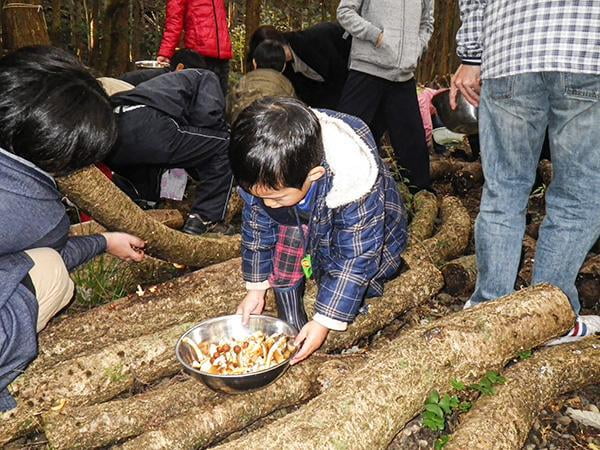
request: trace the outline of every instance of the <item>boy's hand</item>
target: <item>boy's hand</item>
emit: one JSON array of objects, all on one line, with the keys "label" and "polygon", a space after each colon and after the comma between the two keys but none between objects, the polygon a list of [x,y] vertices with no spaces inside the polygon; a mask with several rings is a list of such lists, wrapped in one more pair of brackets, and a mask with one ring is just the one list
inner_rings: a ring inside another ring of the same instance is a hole
[{"label": "boy's hand", "polygon": [[126,233],[116,232],[102,233],[107,243],[106,252],[122,260],[139,262],[144,259],[144,253],[143,249],[145,245],[144,241],[137,237]]},{"label": "boy's hand", "polygon": [[295,340],[294,344],[298,346],[303,342],[302,346],[298,353],[293,357],[290,363],[293,365],[305,359],[318,349],[319,349],[325,340],[329,332],[328,328],[313,320],[305,325],[299,333]]},{"label": "boy's hand", "polygon": [[245,326],[249,320],[249,316],[252,314],[259,314],[263,311],[265,303],[265,296],[266,290],[251,290],[247,292],[247,293],[243,301],[239,305],[236,311],[236,314],[242,314],[242,322]]}]

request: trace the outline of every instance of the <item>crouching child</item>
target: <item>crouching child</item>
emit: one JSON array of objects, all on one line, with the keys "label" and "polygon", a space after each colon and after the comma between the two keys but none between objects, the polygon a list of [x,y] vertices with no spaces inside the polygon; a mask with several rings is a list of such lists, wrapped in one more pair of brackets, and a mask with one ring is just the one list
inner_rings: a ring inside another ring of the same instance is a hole
[{"label": "crouching child", "polygon": [[[396,276],[401,266],[400,256],[407,243],[406,214],[395,181],[377,153],[375,142],[367,126],[357,118],[336,112],[311,110],[295,99],[267,98],[258,101],[242,112],[233,126],[230,150],[230,161],[244,201],[242,232],[243,273],[248,292],[237,311],[246,323],[250,314],[260,314],[264,307],[266,290],[273,288],[280,317],[300,330],[295,344],[303,346],[291,362],[300,362],[320,347],[331,330],[344,331],[357,315],[365,298],[382,296],[384,282]],[[304,280],[313,276],[318,284],[315,314],[309,322],[303,307]]]}]

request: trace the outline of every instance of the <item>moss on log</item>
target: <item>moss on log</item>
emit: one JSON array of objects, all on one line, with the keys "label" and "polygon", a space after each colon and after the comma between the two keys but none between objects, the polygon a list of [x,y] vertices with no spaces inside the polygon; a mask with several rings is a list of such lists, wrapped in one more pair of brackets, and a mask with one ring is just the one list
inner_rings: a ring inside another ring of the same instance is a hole
[{"label": "moss on log", "polygon": [[[184,223],[184,218],[180,211],[173,209],[156,209],[154,210],[149,210],[145,211],[146,215],[168,227],[174,229],[180,229]],[[92,219],[91,221],[75,224],[70,227],[69,234],[71,236],[76,236],[96,234],[106,232],[107,229]]]},{"label": "moss on log", "polygon": [[439,292],[443,286],[443,278],[439,270],[430,263],[423,262],[417,267],[402,274],[397,278],[389,282],[385,286],[384,297],[367,300],[368,313],[359,315],[353,323],[349,325],[346,331],[342,332],[331,331],[321,351],[330,352],[351,347],[364,337],[372,335],[389,324],[403,312],[426,301]]},{"label": "moss on log", "polygon": [[467,210],[462,204],[460,200],[454,197],[443,197],[441,205],[441,217],[442,223],[438,231],[432,238],[420,242],[414,242],[412,247],[408,248],[402,256],[405,262],[411,267],[416,267],[422,261],[428,261],[438,266],[447,261],[462,255],[468,244],[472,227],[471,220]]},{"label": "moss on log", "polygon": [[500,368],[520,351],[539,345],[571,328],[574,321],[574,315],[567,298],[559,289],[546,285],[541,285],[512,294],[502,299],[484,304],[414,328],[401,334],[385,348],[374,351],[365,365],[344,378],[343,384],[333,387],[295,412],[259,430],[218,448],[223,449],[246,449],[345,448],[362,449],[385,448],[401,428],[420,411],[429,392],[434,389],[447,389],[452,379],[457,377],[468,382],[475,381],[489,370]]},{"label": "moss on log", "polygon": [[326,358],[315,356],[304,363],[292,368],[289,373],[270,386],[263,390],[241,396],[225,396],[220,403],[213,407],[201,405],[166,423],[157,430],[147,432],[119,447],[125,449],[163,449],[167,448],[171,450],[200,448],[243,428],[276,410],[300,404],[340,382],[357,367],[364,363],[364,358],[356,356],[346,357]]},{"label": "moss on log", "polygon": [[415,212],[409,226],[409,239],[408,246],[410,247],[427,239],[433,235],[435,223],[438,213],[438,204],[436,196],[432,193],[427,191],[420,191],[414,196],[413,203]]},{"label": "moss on log", "polygon": [[87,354],[123,340],[159,331],[173,325],[186,322],[198,321],[232,312],[243,297],[245,289],[239,275],[241,262],[238,258],[194,272],[146,290],[143,295],[133,294],[126,298],[75,316],[66,317],[50,324],[39,336],[40,346],[40,356],[31,368],[44,367],[77,356]]},{"label": "moss on log", "polygon": [[240,251],[240,236],[192,236],[171,229],[149,217],[95,167],[91,166],[65,177],[56,178],[59,188],[73,203],[86,212],[107,229],[131,233],[147,241],[146,250],[148,254],[167,261],[198,267],[204,266],[227,260],[239,255]]},{"label": "moss on log", "polygon": [[591,337],[575,343],[548,348],[536,353],[531,359],[516,364],[505,372],[506,384],[496,387],[496,395],[481,398],[475,403],[475,407],[462,418],[457,430],[451,437],[449,444],[445,448],[449,450],[478,449],[517,450],[522,448],[535,419],[544,406],[560,395],[583,387],[590,384],[600,383],[600,337]]},{"label": "moss on log", "polygon": [[443,289],[451,295],[466,295],[472,293],[474,289],[477,276],[477,264],[475,255],[467,255],[453,260],[443,265],[441,269],[444,279],[445,287]]}]

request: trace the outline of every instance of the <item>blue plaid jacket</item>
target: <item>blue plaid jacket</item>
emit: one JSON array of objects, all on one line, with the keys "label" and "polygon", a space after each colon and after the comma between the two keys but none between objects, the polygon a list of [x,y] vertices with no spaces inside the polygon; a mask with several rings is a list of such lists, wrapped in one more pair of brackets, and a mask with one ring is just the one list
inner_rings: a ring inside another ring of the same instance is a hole
[{"label": "blue plaid jacket", "polygon": [[[314,207],[309,229],[308,252],[312,257],[313,273],[319,285],[316,306],[316,312],[333,319],[349,322],[353,321],[366,297],[380,296],[383,292],[383,283],[397,275],[401,265],[401,255],[407,244],[407,226],[406,213],[394,179],[378,154],[374,140],[367,125],[358,118],[331,111],[322,111],[331,117],[343,119],[367,145],[375,157],[379,170],[376,180],[369,193],[354,201],[333,209],[326,205],[325,199],[331,188],[334,176],[325,160],[326,175],[318,181]],[[263,282],[272,273],[272,258],[277,238],[278,224],[266,213],[261,200],[243,191],[245,203],[243,211],[242,240],[243,274],[246,282]]]}]

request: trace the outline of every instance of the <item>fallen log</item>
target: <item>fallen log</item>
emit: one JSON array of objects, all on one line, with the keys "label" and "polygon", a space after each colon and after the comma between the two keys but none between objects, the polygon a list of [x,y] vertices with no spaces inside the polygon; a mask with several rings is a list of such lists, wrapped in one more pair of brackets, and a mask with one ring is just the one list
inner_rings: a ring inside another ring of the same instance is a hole
[{"label": "fallen log", "polygon": [[463,167],[456,171],[451,176],[451,183],[455,194],[460,196],[464,195],[472,189],[483,185],[484,177],[482,167],[479,162],[473,162],[469,163],[464,163]]},{"label": "fallen log", "polygon": [[538,285],[498,300],[484,304],[414,328],[402,333],[386,347],[372,353],[365,365],[344,378],[343,383],[330,389],[295,412],[259,430],[218,448],[222,449],[339,448],[367,449],[385,448],[401,428],[422,409],[423,403],[432,390],[447,390],[455,376],[467,382],[473,382],[490,370],[498,370],[520,351],[539,345],[571,328],[575,317],[567,297],[558,289],[547,285]]},{"label": "fallen log", "polygon": [[587,385],[600,383],[600,337],[591,337],[575,343],[558,346],[537,352],[531,359],[516,364],[504,373],[506,380],[505,384],[497,387],[495,395],[480,398],[475,404],[474,408],[462,418],[458,427],[445,448],[449,450],[478,449],[517,450],[522,448],[535,419],[544,406],[562,394],[579,389]]},{"label": "fallen log", "polygon": [[467,295],[472,293],[474,289],[477,276],[477,264],[475,255],[468,255],[453,260],[443,265],[441,269],[445,285],[444,290],[453,296],[460,295]]},{"label": "fallen log", "polygon": [[409,234],[408,247],[414,246],[415,244],[429,238],[433,235],[435,224],[438,214],[438,204],[436,196],[432,193],[427,191],[420,191],[415,195],[413,200],[414,214],[409,226]]},{"label": "fallen log", "polygon": [[67,176],[56,178],[59,189],[74,203],[93,217],[102,225],[110,230],[127,232],[136,235],[147,242],[146,250],[149,255],[168,261],[196,267],[200,267],[227,260],[239,255],[240,251],[240,236],[218,236],[214,235],[192,236],[173,230],[150,218],[93,165]]},{"label": "fallen log", "polygon": [[191,273],[146,290],[143,295],[133,294],[122,300],[96,308],[88,312],[52,322],[39,336],[40,355],[31,367],[52,365],[76,356],[85,355],[123,340],[156,332],[176,324],[200,320],[233,312],[246,291],[239,275],[241,263],[238,258]]},{"label": "fallen log", "polygon": [[454,197],[443,197],[441,204],[441,216],[442,224],[437,232],[434,236],[419,243],[417,242],[402,255],[403,260],[407,263],[409,267],[415,267],[422,261],[429,261],[436,265],[440,265],[449,260],[462,255],[468,245],[472,227],[470,217],[467,210],[462,204],[460,200]]},{"label": "fallen log", "polygon": [[241,221],[241,215],[244,203],[237,190],[238,189],[234,189],[231,194],[225,218],[225,223],[234,223],[237,221]]},{"label": "fallen log", "polygon": [[576,285],[582,305],[587,308],[592,308],[596,305],[600,298],[600,255],[596,255],[587,259],[580,270],[576,281]]},{"label": "fallen log", "polygon": [[442,158],[438,159],[435,159],[430,162],[430,176],[431,180],[440,180],[449,179],[452,175],[454,173],[462,169],[464,165],[469,164],[455,159],[447,158]]},{"label": "fallen log", "polygon": [[231,396],[214,393],[196,380],[192,379],[123,400],[117,400],[87,407],[66,409],[56,413],[52,412],[44,415],[44,429],[46,437],[53,448],[72,448],[76,446],[89,448],[107,445],[129,437],[141,436],[124,444],[122,448],[166,448],[170,449],[205,446],[219,439],[244,428],[256,420],[266,416],[275,410],[299,404],[317,395],[332,385],[335,379],[348,373],[364,361],[364,356],[339,357],[328,357],[316,355],[304,364],[290,368],[285,377],[263,390],[241,396]]},{"label": "fallen log", "polygon": [[[172,229],[179,229],[183,227],[184,219],[180,211],[173,209],[157,209],[153,210],[148,210],[144,212],[153,219]],[[96,234],[102,233],[107,231],[107,229],[94,220],[91,221],[75,224],[70,227],[69,234],[71,236],[76,236]]]}]

